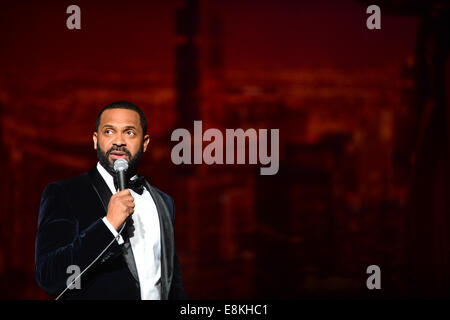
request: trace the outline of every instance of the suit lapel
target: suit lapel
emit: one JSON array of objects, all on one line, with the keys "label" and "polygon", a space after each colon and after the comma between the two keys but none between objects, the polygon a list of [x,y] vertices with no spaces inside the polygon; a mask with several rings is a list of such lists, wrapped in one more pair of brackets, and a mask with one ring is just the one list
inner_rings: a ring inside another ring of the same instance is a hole
[{"label": "suit lapel", "polygon": [[161,195],[146,181],[146,185],[155,203],[159,218],[161,234],[161,299],[164,300],[168,299],[172,279],[173,269],[174,244],[173,239],[173,227],[169,210]]},{"label": "suit lapel", "polygon": [[106,215],[107,211],[107,208],[112,194],[109,188],[104,180],[98,171],[96,167],[94,167],[88,172],[89,178],[90,176],[91,183],[94,189],[101,201]]}]

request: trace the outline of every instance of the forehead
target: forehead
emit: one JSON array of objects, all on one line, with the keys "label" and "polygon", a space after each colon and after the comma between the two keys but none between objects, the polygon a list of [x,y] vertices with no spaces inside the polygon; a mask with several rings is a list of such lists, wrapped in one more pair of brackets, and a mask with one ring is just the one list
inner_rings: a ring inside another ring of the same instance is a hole
[{"label": "forehead", "polygon": [[118,109],[108,109],[103,112],[100,119],[100,127],[107,124],[116,126],[120,127],[121,126],[133,126],[140,129],[140,116],[136,111],[127,109],[122,109],[116,108]]}]

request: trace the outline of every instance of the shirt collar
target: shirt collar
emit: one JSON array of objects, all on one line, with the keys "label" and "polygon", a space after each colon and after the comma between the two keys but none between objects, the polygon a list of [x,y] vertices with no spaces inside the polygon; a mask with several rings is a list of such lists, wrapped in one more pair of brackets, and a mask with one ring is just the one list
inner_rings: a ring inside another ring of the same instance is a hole
[{"label": "shirt collar", "polygon": [[[114,183],[114,179],[112,175],[98,162],[96,166],[98,171],[108,186],[112,193],[113,194],[117,193],[116,192]],[[138,175],[134,175],[131,179],[132,180],[136,179]]]},{"label": "shirt collar", "polygon": [[98,162],[96,167],[98,171],[108,186],[112,193],[113,194],[117,193],[116,192],[114,184],[114,180],[112,175]]}]

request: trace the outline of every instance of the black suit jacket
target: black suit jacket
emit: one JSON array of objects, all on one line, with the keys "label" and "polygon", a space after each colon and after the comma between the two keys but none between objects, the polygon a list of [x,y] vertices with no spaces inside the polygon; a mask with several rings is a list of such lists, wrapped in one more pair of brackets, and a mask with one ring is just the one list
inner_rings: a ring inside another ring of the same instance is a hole
[{"label": "black suit jacket", "polygon": [[[140,299],[140,292],[139,283],[126,261],[123,252],[123,245],[119,245],[111,232],[102,220],[106,213],[109,200],[112,195],[110,190],[98,171],[95,167],[89,172],[67,180],[52,183],[45,188],[42,196],[38,222],[35,252],[35,277],[40,287],[50,295],[56,295],[65,289],[67,280],[71,273],[67,273],[67,267],[71,265],[77,265],[82,272],[112,241],[112,244],[89,270],[81,276],[81,289],[73,289],[67,290],[63,297],[67,299]],[[161,234],[161,299],[187,299],[183,286],[179,263],[175,250],[173,224],[174,226],[175,211],[173,198],[147,183],[147,187],[155,203],[159,217]]]}]

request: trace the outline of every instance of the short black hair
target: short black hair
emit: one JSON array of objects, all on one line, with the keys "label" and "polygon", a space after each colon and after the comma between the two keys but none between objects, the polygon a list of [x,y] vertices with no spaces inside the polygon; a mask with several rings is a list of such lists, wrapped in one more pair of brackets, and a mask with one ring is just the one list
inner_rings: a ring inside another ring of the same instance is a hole
[{"label": "short black hair", "polygon": [[147,121],[145,116],[142,110],[138,107],[132,103],[127,101],[117,101],[112,103],[111,103],[102,108],[99,113],[96,120],[96,131],[98,132],[101,116],[105,110],[112,109],[127,109],[132,110],[138,113],[139,114],[141,126],[143,130],[143,135],[145,135],[147,131]]}]

